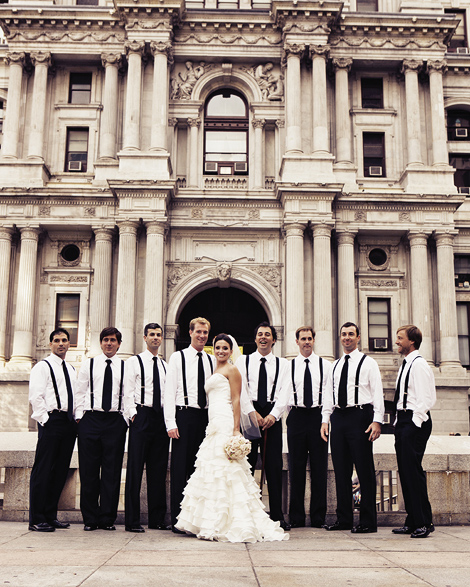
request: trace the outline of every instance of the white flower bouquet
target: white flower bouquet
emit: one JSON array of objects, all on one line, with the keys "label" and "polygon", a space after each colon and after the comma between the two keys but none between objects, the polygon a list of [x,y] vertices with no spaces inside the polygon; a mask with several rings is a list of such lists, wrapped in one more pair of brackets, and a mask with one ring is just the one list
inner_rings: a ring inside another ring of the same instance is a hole
[{"label": "white flower bouquet", "polygon": [[231,461],[237,461],[242,459],[250,453],[251,449],[251,442],[243,437],[242,435],[238,435],[230,438],[226,443],[224,447],[224,450],[228,459]]}]

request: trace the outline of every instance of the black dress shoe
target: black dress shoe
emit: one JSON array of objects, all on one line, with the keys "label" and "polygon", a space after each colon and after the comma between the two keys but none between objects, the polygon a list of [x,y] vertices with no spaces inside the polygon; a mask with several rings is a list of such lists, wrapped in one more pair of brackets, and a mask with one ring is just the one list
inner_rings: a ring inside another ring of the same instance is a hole
[{"label": "black dress shoe", "polygon": [[99,529],[105,530],[108,531],[115,531],[116,529],[114,525],[106,525],[102,524],[104,525],[99,525]]},{"label": "black dress shoe", "polygon": [[291,522],[290,525],[291,528],[301,528],[305,527],[305,523],[297,522]]},{"label": "black dress shoe", "polygon": [[180,534],[186,534],[186,532],[183,532],[185,531],[179,529],[174,526],[172,526],[172,529],[171,527],[173,533]]},{"label": "black dress shoe", "polygon": [[368,527],[364,525],[359,524],[351,529],[351,532],[354,533],[364,534],[369,533],[376,533],[378,528],[374,527]]},{"label": "black dress shoe", "polygon": [[68,529],[70,526],[70,524],[66,522],[60,522],[60,521],[56,519],[48,523],[56,529]]},{"label": "black dress shoe", "polygon": [[404,526],[397,528],[392,529],[392,533],[399,535],[405,535],[412,534],[413,532],[413,530],[409,527],[405,525]]},{"label": "black dress shoe", "polygon": [[96,524],[92,524],[88,525],[85,525],[84,527],[84,531],[93,531],[98,529],[98,525]]},{"label": "black dress shoe", "polygon": [[171,530],[171,527],[172,526],[161,523],[163,524],[149,525],[148,527],[149,529],[164,530]]},{"label": "black dress shoe", "polygon": [[432,523],[428,526],[427,526],[429,529],[430,533],[434,532],[435,531],[435,527],[433,523],[431,522]]},{"label": "black dress shoe", "polygon": [[130,532],[139,533],[143,533],[145,532],[144,528],[140,525],[138,526],[125,526],[125,531]]},{"label": "black dress shoe", "polygon": [[287,532],[290,531],[292,526],[284,520],[280,520],[279,522],[280,526],[283,530]]},{"label": "black dress shoe", "polygon": [[337,520],[334,524],[330,525],[325,525],[324,527],[327,531],[346,530],[351,530],[352,526],[347,524],[343,524],[338,521]]},{"label": "black dress shoe", "polygon": [[46,522],[40,522],[42,523],[34,524],[30,524],[29,526],[29,530],[39,532],[52,532],[56,530],[53,526]]},{"label": "black dress shoe", "polygon": [[325,523],[323,522],[312,522],[311,525],[312,528],[325,528]]},{"label": "black dress shoe", "polygon": [[422,527],[416,528],[410,536],[412,538],[424,538],[428,537],[432,530],[431,530],[430,526],[424,526]]}]

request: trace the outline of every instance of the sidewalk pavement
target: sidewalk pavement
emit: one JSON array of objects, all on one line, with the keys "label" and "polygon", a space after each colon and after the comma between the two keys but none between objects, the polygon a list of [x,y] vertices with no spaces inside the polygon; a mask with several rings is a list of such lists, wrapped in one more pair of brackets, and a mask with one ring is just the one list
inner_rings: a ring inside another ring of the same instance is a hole
[{"label": "sidewalk pavement", "polygon": [[291,530],[290,541],[244,545],[202,541],[190,536],[179,536],[168,531],[148,530],[143,534],[126,533],[122,525],[114,532],[98,531],[85,533],[81,524],[73,524],[70,529],[41,534],[28,531],[27,524],[1,521],[0,526],[0,584],[12,587],[88,587],[127,586],[256,587],[295,587],[299,586],[348,587],[371,585],[375,587],[414,587],[423,586],[446,587],[467,587],[470,583],[470,526],[441,526],[427,539],[416,539],[393,535],[390,528],[380,527],[377,534],[354,535],[346,531],[328,532],[320,529],[306,528]]}]

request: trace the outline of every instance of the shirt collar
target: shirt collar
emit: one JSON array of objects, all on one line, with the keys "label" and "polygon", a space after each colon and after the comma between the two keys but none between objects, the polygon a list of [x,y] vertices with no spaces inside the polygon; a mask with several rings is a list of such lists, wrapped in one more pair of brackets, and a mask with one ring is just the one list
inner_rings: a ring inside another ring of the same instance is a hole
[{"label": "shirt collar", "polygon": [[200,352],[204,353],[204,350],[200,351],[197,351],[191,344],[187,349],[188,354],[189,352],[190,357],[196,357],[198,352]]},{"label": "shirt collar", "polygon": [[158,355],[154,355],[147,349],[141,353],[142,357],[150,361],[153,360],[153,357],[156,356],[158,357]]},{"label": "shirt collar", "polygon": [[404,358],[405,361],[406,359],[406,363],[409,364],[418,356],[419,356],[419,350],[417,349],[410,353],[405,357]]},{"label": "shirt collar", "polygon": [[308,362],[313,362],[315,360],[316,356],[316,354],[312,351],[311,355],[308,357],[304,357],[300,352],[296,358],[299,362],[302,362],[306,360],[304,359],[308,359],[310,361]]},{"label": "shirt collar", "polygon": [[[351,358],[357,358],[358,356],[361,352],[357,347],[355,350],[350,353],[348,353]],[[343,359],[346,355],[346,353],[343,353]]]},{"label": "shirt collar", "polygon": [[58,365],[61,365],[63,360],[58,356],[52,353],[46,358],[50,360]]},{"label": "shirt collar", "polygon": [[272,351],[267,355],[263,357],[258,351],[255,351],[253,354],[254,357],[258,362],[262,359],[260,358],[265,358],[267,363],[270,363],[275,357]]}]

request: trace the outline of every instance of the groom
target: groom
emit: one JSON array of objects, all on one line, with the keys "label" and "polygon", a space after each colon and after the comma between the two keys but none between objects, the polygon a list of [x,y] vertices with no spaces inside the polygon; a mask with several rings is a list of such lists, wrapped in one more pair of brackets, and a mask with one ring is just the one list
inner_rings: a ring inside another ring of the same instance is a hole
[{"label": "groom", "polygon": [[215,368],[215,362],[213,357],[204,352],[204,347],[208,339],[210,328],[210,323],[207,319],[199,317],[191,320],[189,327],[191,343],[186,349],[173,353],[169,360],[164,399],[164,413],[166,428],[169,436],[172,440],[170,473],[171,477],[171,514],[172,532],[177,533],[185,533],[175,528],[185,487],[188,479],[194,470],[197,451],[204,437],[208,421],[207,405],[205,389],[205,382],[211,375]]}]

